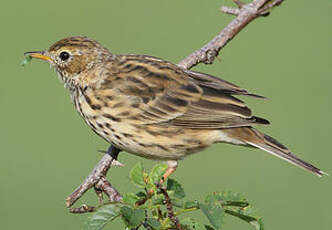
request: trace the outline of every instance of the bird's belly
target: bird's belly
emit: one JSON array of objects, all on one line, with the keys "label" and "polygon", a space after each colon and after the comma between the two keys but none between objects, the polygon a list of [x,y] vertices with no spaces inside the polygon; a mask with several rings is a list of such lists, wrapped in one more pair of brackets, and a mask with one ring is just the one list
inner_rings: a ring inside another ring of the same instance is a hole
[{"label": "bird's belly", "polygon": [[138,125],[123,121],[117,121],[111,120],[102,116],[93,115],[93,119],[85,119],[87,123],[92,129],[96,133],[108,142],[120,149],[138,156],[152,159],[167,160],[175,160],[183,158],[188,155],[202,150],[215,142],[213,135],[205,135],[201,132],[199,136],[199,130],[191,130],[179,128],[162,127],[158,127],[150,125],[144,125],[138,126]]},{"label": "bird's belly", "polygon": [[113,145],[120,149],[133,154],[147,158],[166,160],[173,160],[180,159],[188,155],[199,151],[218,141],[218,135],[216,130],[184,129],[180,127],[151,125],[145,125],[134,123],[136,122],[125,118],[121,118],[115,114],[105,113],[102,108],[100,109],[96,109],[92,108],[90,103],[86,102],[85,97],[79,97],[78,100],[74,100],[75,107],[88,125],[89,125],[94,132]]},{"label": "bird's belly", "polygon": [[181,159],[188,155],[199,151],[204,149],[211,143],[207,143],[203,140],[195,138],[187,132],[188,130],[168,128],[163,128],[156,131],[156,127],[150,125],[146,125],[141,128],[140,127],[127,125],[127,132],[132,135],[126,135],[126,133],[122,133],[120,128],[115,139],[110,138],[110,142],[115,144],[119,148],[127,152],[143,157],[152,159],[165,160],[176,160]]},{"label": "bird's belly", "polygon": [[92,127],[96,133],[115,146],[120,149],[133,154],[150,159],[169,160],[176,160],[181,159],[190,154],[198,152],[215,142],[213,135],[204,135],[204,132],[197,136],[198,130],[192,130],[176,128],[169,128],[165,127],[161,128],[149,125],[141,126],[133,125],[129,123],[121,123],[101,126],[99,125],[104,123],[99,118]]},{"label": "bird's belly", "polygon": [[149,132],[149,127],[139,128],[136,126],[129,123],[118,123],[106,121],[101,117],[93,121],[86,122],[93,130],[93,131],[110,143],[122,150],[139,156],[151,159],[162,159],[166,160],[173,159],[179,159],[184,157],[188,154],[202,147],[202,144],[197,140],[195,144],[193,140],[189,145],[186,138],[179,138],[182,134],[174,135],[170,137],[165,136],[161,133],[156,136],[156,133]]}]

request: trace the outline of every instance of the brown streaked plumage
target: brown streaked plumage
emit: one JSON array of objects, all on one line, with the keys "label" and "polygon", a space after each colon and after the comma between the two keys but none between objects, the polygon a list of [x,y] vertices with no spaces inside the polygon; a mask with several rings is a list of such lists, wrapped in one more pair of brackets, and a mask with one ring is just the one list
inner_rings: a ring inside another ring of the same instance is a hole
[{"label": "brown streaked plumage", "polygon": [[251,111],[244,102],[233,95],[241,95],[259,98],[264,97],[253,94],[233,84],[213,76],[183,69],[169,62],[151,56],[129,54],[123,55],[112,54],[97,42],[88,38],[77,36],[63,39],[51,46],[46,52],[28,52],[32,57],[47,60],[54,66],[60,78],[69,90],[76,109],[93,131],[117,148],[143,157],[168,161],[169,169],[165,175],[166,179],[177,167],[177,161],[192,153],[197,152],[215,143],[222,142],[255,147],[266,151],[319,176],[326,173],[291,154],[287,148],[274,139],[254,129],[251,125],[260,124],[270,124],[267,120],[252,115]]}]

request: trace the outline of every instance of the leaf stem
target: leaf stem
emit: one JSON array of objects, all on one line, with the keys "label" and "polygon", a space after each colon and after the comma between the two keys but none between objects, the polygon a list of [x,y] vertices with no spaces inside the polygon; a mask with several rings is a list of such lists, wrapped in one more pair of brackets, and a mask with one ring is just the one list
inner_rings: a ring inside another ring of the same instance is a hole
[{"label": "leaf stem", "polygon": [[175,217],[176,216],[189,212],[199,210],[199,207],[192,207],[194,208],[184,209],[180,210],[174,213]]}]

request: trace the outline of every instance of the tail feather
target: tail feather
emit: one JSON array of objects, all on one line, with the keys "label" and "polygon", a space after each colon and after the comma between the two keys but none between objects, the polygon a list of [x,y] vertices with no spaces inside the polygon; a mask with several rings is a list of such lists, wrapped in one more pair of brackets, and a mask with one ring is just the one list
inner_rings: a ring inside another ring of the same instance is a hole
[{"label": "tail feather", "polygon": [[[265,143],[252,143],[248,142],[248,144],[263,150],[270,153],[275,156],[287,161],[292,164],[304,169],[320,177],[323,175],[328,175],[328,174],[316,167],[309,163],[302,160],[293,154],[286,148],[279,148],[280,144],[282,146],[280,143],[276,142],[276,140],[269,136],[265,135],[264,136],[266,140]],[[273,142],[269,141],[273,140]]]},{"label": "tail feather", "polygon": [[320,177],[324,175],[330,175],[309,163],[302,160],[293,154],[283,145],[273,138],[267,135],[262,133],[255,129],[250,127],[245,127],[240,130],[236,132],[229,133],[234,137],[235,133],[239,134],[238,138],[245,143],[249,145],[263,150],[275,156],[287,161],[292,164],[304,169]]}]

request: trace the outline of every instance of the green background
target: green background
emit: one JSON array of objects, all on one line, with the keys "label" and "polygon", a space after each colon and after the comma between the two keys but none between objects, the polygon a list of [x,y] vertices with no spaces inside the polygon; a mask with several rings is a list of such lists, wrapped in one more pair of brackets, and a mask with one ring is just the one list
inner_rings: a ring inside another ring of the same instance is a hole
[{"label": "green background", "polygon": [[[96,151],[107,148],[107,143],[90,131],[74,109],[67,92],[47,64],[34,60],[24,68],[20,66],[25,51],[46,49],[54,42],[66,36],[83,35],[96,39],[115,53],[137,53],[158,56],[175,63],[206,43],[234,17],[218,12],[221,5],[231,5],[231,1],[219,0],[202,1],[184,0],[144,0],[136,1],[122,0],[88,1],[2,1],[0,12],[1,41],[0,70],[0,120],[1,124],[0,141],[0,229],[82,229],[87,219],[87,215],[70,215],[64,205],[64,200],[87,175],[102,155]],[[269,119],[273,125],[259,128],[277,138],[295,153],[328,172],[332,173],[331,132],[332,39],[332,0],[316,1],[286,1],[282,6],[275,9],[269,17],[258,19],[248,26],[221,51],[221,62],[217,61],[212,65],[200,65],[194,69],[219,76],[251,91],[269,97],[267,101],[244,98],[255,114]],[[264,219],[266,229],[272,230],[281,229],[331,229],[332,186],[330,177],[319,178],[267,154],[263,151],[223,144],[219,144],[182,161],[174,177],[184,184],[188,196],[200,199],[210,192],[228,190],[242,192],[256,207]],[[137,161],[143,161],[145,166],[151,167],[155,162],[124,153],[119,156],[124,168],[112,168],[109,177],[113,183],[122,193],[136,189],[129,183],[128,174],[130,169]],[[252,227],[229,216],[223,229],[248,229]],[[96,199],[92,190],[83,198],[84,202],[95,203]],[[107,229],[120,229],[117,223]],[[204,222],[206,217],[199,216]]]}]

